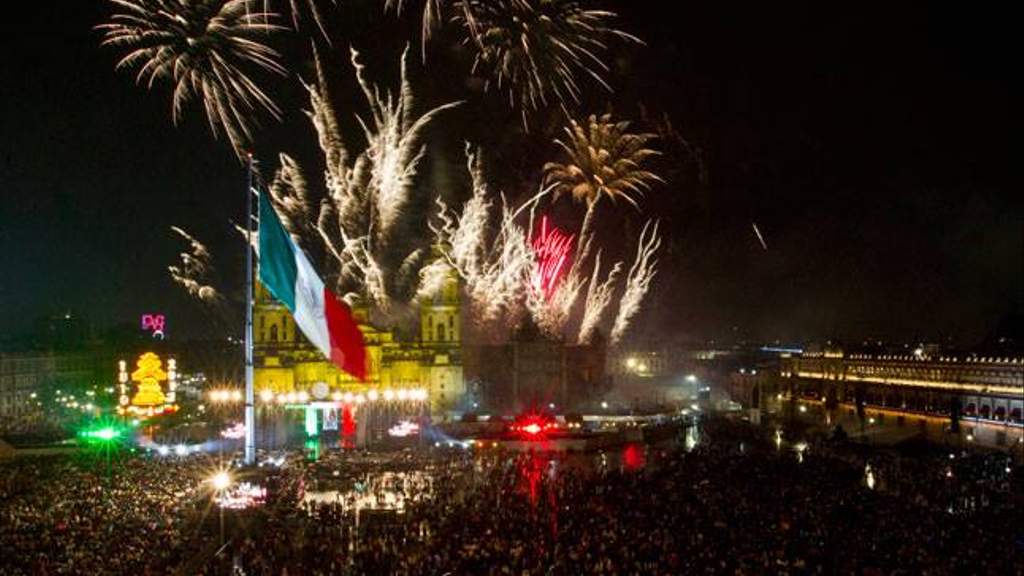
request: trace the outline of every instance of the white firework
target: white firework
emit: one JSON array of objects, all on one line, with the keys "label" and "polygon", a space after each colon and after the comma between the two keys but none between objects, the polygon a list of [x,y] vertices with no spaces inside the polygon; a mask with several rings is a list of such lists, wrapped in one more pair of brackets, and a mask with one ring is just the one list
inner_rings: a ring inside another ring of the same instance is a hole
[{"label": "white firework", "polygon": [[[421,32],[421,49],[424,60],[426,59],[426,46],[435,29],[439,27],[443,21],[444,0],[425,0],[423,10]],[[397,13],[401,13],[404,7],[405,0],[385,0],[385,10],[390,10],[394,9]]]},{"label": "white firework", "polygon": [[561,280],[551,296],[546,298],[540,293],[532,288],[528,289],[527,307],[534,322],[543,334],[554,339],[559,339],[564,336],[565,328],[571,316],[572,309],[585,282],[576,268],[572,268]]},{"label": "white firework", "polygon": [[[489,235],[488,224],[494,204],[489,200],[486,185],[477,158],[467,149],[467,167],[472,178],[473,195],[464,203],[460,215],[450,211],[439,198],[438,224],[431,224],[436,244],[447,266],[456,271],[462,280],[469,310],[469,317],[483,327],[500,323],[513,324],[521,313],[533,259],[526,232],[515,223],[515,214],[502,199],[499,229],[491,242],[486,241]],[[440,264],[430,266],[422,277],[425,290],[430,283],[437,286],[443,269]]]},{"label": "white firework", "polygon": [[193,98],[201,101],[214,137],[224,132],[241,159],[246,147],[251,143],[255,125],[254,112],[261,110],[280,120],[281,111],[271,97],[262,90],[252,76],[253,70],[286,77],[287,71],[279,62],[280,54],[264,42],[268,34],[282,28],[269,22],[277,15],[251,11],[249,0],[109,0],[116,10],[109,22],[96,27],[104,32],[103,44],[124,51],[117,68],[137,69],[136,80],[151,88],[157,81],[166,80],[173,84],[172,117],[175,124],[179,122],[184,105]]},{"label": "white firework", "polygon": [[623,267],[623,262],[616,262],[603,281],[599,280],[601,264],[601,253],[599,250],[595,257],[594,269],[589,282],[584,307],[584,312],[579,332],[578,343],[583,344],[590,344],[595,333],[610,304],[614,291],[614,284]]},{"label": "white firework", "polygon": [[632,319],[639,311],[641,305],[649,289],[649,285],[656,272],[656,261],[653,256],[660,246],[661,240],[658,234],[658,223],[648,221],[642,229],[638,244],[636,257],[627,276],[625,289],[613,327],[610,338],[612,344],[618,343],[628,328]]},{"label": "white firework", "polygon": [[213,270],[211,254],[205,245],[182,229],[172,225],[171,230],[189,243],[189,251],[180,254],[181,265],[168,265],[168,270],[174,282],[180,285],[192,296],[206,303],[215,303],[221,300],[221,295],[209,282],[209,278]]},{"label": "white firework", "polygon": [[308,183],[298,162],[286,154],[279,154],[280,165],[271,183],[267,188],[272,203],[281,219],[284,226],[289,232],[298,245],[302,246],[314,236],[312,226],[314,219],[314,207],[308,188]]},{"label": "white firework", "polygon": [[409,226],[423,226],[404,210],[411,199],[418,164],[425,152],[425,145],[421,143],[424,128],[441,112],[457,106],[458,101],[438,106],[419,116],[415,115],[413,93],[407,78],[408,47],[402,55],[399,96],[384,94],[365,77],[358,52],[351,50],[351,61],[370,110],[369,120],[358,118],[367,142],[366,148],[353,157],[345,147],[336,113],[329,97],[323,63],[316,53],[316,81],[307,85],[311,108],[308,114],[316,131],[326,166],[324,175],[326,192],[315,218],[299,166],[284,155],[275,181],[274,202],[287,215],[294,214],[297,220],[286,224],[292,233],[302,236],[307,247],[318,241],[335,265],[338,289],[349,296],[360,293],[381,312],[388,313],[394,303],[407,301],[419,293],[420,269],[426,262],[423,246],[406,247],[410,238],[417,235]]}]

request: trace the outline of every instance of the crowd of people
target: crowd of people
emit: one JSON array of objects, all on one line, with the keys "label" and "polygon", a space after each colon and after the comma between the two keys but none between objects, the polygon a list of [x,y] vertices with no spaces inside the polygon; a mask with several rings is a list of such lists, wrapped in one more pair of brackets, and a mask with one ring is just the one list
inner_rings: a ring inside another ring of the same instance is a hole
[{"label": "crowd of people", "polygon": [[202,477],[216,466],[213,458],[201,455],[175,460],[139,457],[132,454],[89,453],[73,456],[65,455],[17,458],[0,466],[0,574],[161,574],[179,562],[183,550],[204,544],[204,534],[197,529],[208,510],[209,499],[200,498],[206,489]]},{"label": "crowd of people", "polygon": [[203,455],[185,459],[127,458],[116,466],[109,482],[96,467],[61,458],[0,464],[0,574],[186,573],[191,574],[476,574],[1024,574],[1021,473],[1004,454],[933,453],[908,457],[879,449],[857,450],[820,439],[802,443],[778,442],[772,431],[737,422],[711,420],[703,424],[699,442],[631,446],[604,454],[434,448],[383,455],[330,452],[314,463],[294,454],[279,470],[275,496],[262,506],[229,512],[227,537],[222,547],[202,478],[213,462]]}]

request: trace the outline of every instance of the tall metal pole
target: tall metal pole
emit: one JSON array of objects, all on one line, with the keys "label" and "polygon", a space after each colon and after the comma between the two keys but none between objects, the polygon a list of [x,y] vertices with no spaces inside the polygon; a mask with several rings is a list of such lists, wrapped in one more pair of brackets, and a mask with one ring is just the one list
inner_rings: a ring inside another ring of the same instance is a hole
[{"label": "tall metal pole", "polygon": [[247,242],[246,253],[245,342],[245,377],[246,381],[245,396],[245,448],[244,463],[252,466],[255,462],[254,372],[253,363],[253,274],[254,276],[252,235],[253,221],[253,161],[252,156],[250,152],[247,156],[246,201],[246,238]]}]

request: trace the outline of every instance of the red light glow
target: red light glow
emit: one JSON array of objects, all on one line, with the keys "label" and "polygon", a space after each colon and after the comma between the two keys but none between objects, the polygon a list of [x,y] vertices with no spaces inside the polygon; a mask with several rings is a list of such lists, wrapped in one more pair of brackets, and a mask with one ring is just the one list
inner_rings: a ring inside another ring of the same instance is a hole
[{"label": "red light glow", "polygon": [[625,469],[629,471],[633,471],[641,469],[644,467],[646,459],[644,452],[637,444],[629,444],[624,450],[622,454],[622,462]]},{"label": "red light glow", "polygon": [[343,448],[354,448],[354,439],[356,431],[356,425],[351,404],[346,404],[343,406],[342,417],[342,444]]},{"label": "red light glow", "polygon": [[523,437],[530,440],[540,440],[545,439],[548,432],[556,429],[557,425],[544,416],[537,414],[526,414],[517,419],[516,423],[511,426],[511,431],[517,433]]}]

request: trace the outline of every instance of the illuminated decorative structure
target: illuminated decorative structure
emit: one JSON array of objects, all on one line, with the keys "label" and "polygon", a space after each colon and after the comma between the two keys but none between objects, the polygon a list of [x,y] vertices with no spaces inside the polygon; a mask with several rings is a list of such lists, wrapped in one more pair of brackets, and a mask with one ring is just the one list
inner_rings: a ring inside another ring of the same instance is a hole
[{"label": "illuminated decorative structure", "polygon": [[123,414],[130,402],[130,399],[128,395],[128,374],[126,361],[122,360],[119,363],[119,374],[118,378],[119,382],[119,401],[118,410],[119,414]]},{"label": "illuminated decorative structure", "polygon": [[167,379],[167,374],[161,367],[162,363],[157,355],[151,352],[141,355],[137,362],[137,368],[131,375],[133,381],[138,383],[137,390],[131,401],[132,406],[151,407],[162,405],[165,401],[165,397],[159,383]]},{"label": "illuminated decorative structure", "polygon": [[[119,361],[119,400],[118,413],[122,415],[130,413],[148,416],[177,411],[176,398],[177,379],[176,360],[168,359],[167,372],[163,368],[163,362],[155,353],[147,352],[140,356],[136,362],[136,369],[130,375],[132,381],[137,383],[135,395],[128,399],[128,377],[125,360]],[[162,389],[161,382],[168,382],[167,393]]]}]

